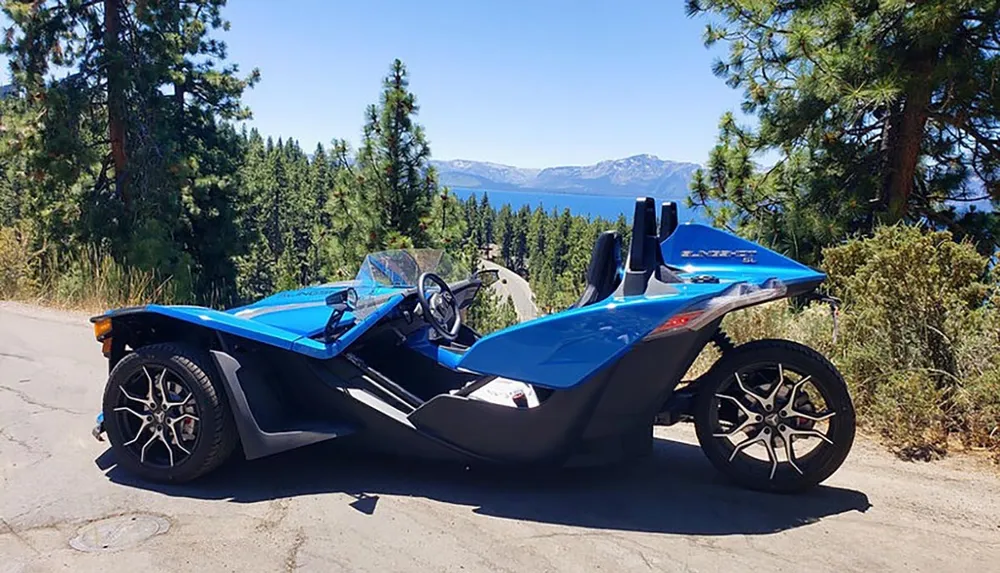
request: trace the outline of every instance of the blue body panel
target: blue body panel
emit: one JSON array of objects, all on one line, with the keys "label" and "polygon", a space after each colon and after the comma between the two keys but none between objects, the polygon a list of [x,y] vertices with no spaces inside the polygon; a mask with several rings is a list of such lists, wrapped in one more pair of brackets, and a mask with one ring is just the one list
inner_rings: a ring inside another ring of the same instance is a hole
[{"label": "blue body panel", "polygon": [[[449,369],[506,377],[550,388],[571,388],[614,361],[671,316],[719,296],[740,282],[760,287],[773,278],[789,286],[819,283],[825,275],[779,254],[731,234],[699,224],[681,224],[660,246],[665,264],[681,269],[682,278],[709,274],[719,281],[672,283],[659,294],[609,298],[594,304],[531,320],[482,337],[463,354],[445,349],[427,339],[427,328],[410,335],[407,346],[426,355]],[[406,289],[354,281],[306,287],[281,293],[242,307],[220,312],[202,307],[148,305],[144,310],[321,359],[336,357],[405,299]],[[362,302],[372,303],[356,316],[349,312],[342,317],[341,325],[352,324],[331,345],[311,338],[322,331],[331,312],[325,303],[327,296],[348,287],[355,287]]]},{"label": "blue body panel", "polygon": [[660,246],[666,264],[681,268],[685,271],[681,276],[708,274],[730,283],[743,281],[755,284],[772,277],[777,278],[789,285],[825,280],[824,274],[757,244],[721,230],[700,224],[687,223],[679,226]]},{"label": "blue body panel", "polygon": [[[164,316],[306,355],[315,358],[325,359],[335,357],[368,329],[389,313],[403,300],[402,289],[380,288],[365,289],[369,299],[378,296],[385,297],[372,312],[360,318],[347,311],[337,325],[353,325],[350,329],[342,333],[334,343],[328,344],[309,338],[322,332],[332,312],[325,302],[327,296],[345,288],[345,284],[321,285],[276,294],[250,305],[222,311],[196,306],[174,305],[168,306],[152,304],[138,309],[128,309],[130,313],[139,310]],[[106,316],[113,316],[123,310],[107,311]]]},{"label": "blue body panel", "polygon": [[[500,376],[552,388],[569,388],[579,383],[599,369],[617,358],[670,316],[692,303],[709,296],[718,289],[701,289],[651,297],[631,297],[627,299],[611,299],[581,308],[546,316],[485,336],[474,344],[463,357],[458,366],[466,370]],[[706,285],[681,285],[695,287]]]},{"label": "blue body panel", "polygon": [[774,252],[731,234],[700,224],[680,225],[660,246],[667,265],[683,268],[682,278],[708,274],[720,279],[718,283],[682,283],[669,285],[676,292],[652,296],[612,297],[582,308],[565,311],[514,326],[482,338],[460,359],[459,367],[470,371],[501,376],[552,388],[568,388],[576,385],[619,357],[632,345],[643,338],[673,315],[719,295],[739,282],[761,287],[769,280],[775,278],[790,286],[821,281],[825,275]]}]

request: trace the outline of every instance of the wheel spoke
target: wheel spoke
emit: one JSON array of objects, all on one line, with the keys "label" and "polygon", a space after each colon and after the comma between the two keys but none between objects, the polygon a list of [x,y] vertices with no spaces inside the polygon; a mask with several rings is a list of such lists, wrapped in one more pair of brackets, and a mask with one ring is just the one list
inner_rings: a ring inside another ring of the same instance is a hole
[{"label": "wheel spoke", "polygon": [[790,411],[793,417],[799,417],[815,422],[821,422],[830,419],[836,415],[836,411],[830,411],[820,415],[813,415],[805,413],[799,412],[794,409]]},{"label": "wheel spoke", "polygon": [[779,430],[784,446],[787,462],[801,475],[805,474],[798,466],[795,461],[794,449],[792,443],[792,437],[793,433],[788,426],[780,426]]},{"label": "wheel spoke", "polygon": [[121,406],[123,407],[118,407],[114,408],[114,412],[127,412],[135,416],[144,422],[146,421],[147,416],[139,413],[129,407]]},{"label": "wheel spoke", "polygon": [[782,417],[788,418],[793,417],[800,417],[815,422],[821,422],[830,419],[836,415],[836,411],[831,411],[817,415],[801,412],[795,409],[795,399],[801,387],[811,379],[811,376],[806,376],[795,384],[792,389],[788,402],[781,412]]},{"label": "wheel spoke", "polygon": [[141,404],[145,407],[149,405],[147,400],[133,396],[127,391],[125,389],[123,385],[119,385],[119,389],[124,397],[134,402]]},{"label": "wheel spoke", "polygon": [[807,430],[803,429],[790,429],[789,436],[800,437],[815,437],[824,441],[831,446],[835,443],[826,436],[826,435],[816,430],[812,429]]},{"label": "wheel spoke", "polygon": [[739,387],[744,393],[748,395],[756,402],[762,406],[764,405],[764,398],[752,391],[747,388],[744,384],[738,372],[734,372],[735,378]]},{"label": "wheel spoke", "polygon": [[156,431],[156,435],[164,445],[166,447],[169,457],[170,467],[174,467],[174,459],[173,450],[170,445],[166,438],[162,429]]},{"label": "wheel spoke", "polygon": [[773,480],[776,470],[778,466],[778,461],[777,454],[774,449],[773,442],[769,435],[764,443],[766,450],[767,448],[768,455],[772,465],[769,477],[769,480]]},{"label": "wheel spoke", "polygon": [[137,442],[141,436],[143,432],[150,424],[147,420],[144,419],[141,425],[133,439],[127,442],[123,443],[123,446],[128,446],[133,444]]},{"label": "wheel spoke", "polygon": [[186,405],[193,395],[189,393],[186,398],[180,401],[176,402],[164,401],[163,406],[164,410],[169,410],[170,408],[183,406]]},{"label": "wheel spoke", "polygon": [[150,437],[145,443],[142,448],[140,454],[140,463],[145,463],[145,457],[147,448],[155,441],[157,437],[157,433],[153,432]]},{"label": "wheel spoke", "polygon": [[735,397],[723,394],[716,394],[716,398],[730,400],[738,407],[745,416],[745,420],[734,429],[728,432],[713,434],[713,437],[719,438],[726,437],[731,437],[753,424],[763,420],[762,416],[754,413],[745,406]]},{"label": "wheel spoke", "polygon": [[748,438],[736,445],[729,459],[731,463],[741,451],[754,444],[759,443],[763,444],[768,454],[769,460],[771,463],[771,470],[769,479],[773,479],[778,463],[777,456],[771,440],[772,435],[769,428],[765,428],[752,437]]},{"label": "wheel spoke", "polygon": [[168,400],[168,396],[165,388],[163,383],[167,372],[167,368],[163,368],[158,378],[157,377],[156,385],[160,395],[160,404],[165,410]]},{"label": "wheel spoke", "polygon": [[156,401],[154,395],[154,381],[147,368],[143,365],[142,369],[148,382],[146,398],[148,407],[152,409],[156,407]]},{"label": "wheel spoke", "polygon": [[783,386],[785,381],[783,365],[779,363],[778,366],[778,379],[775,383],[769,394],[763,399],[762,404],[767,412],[774,410],[774,405],[775,399],[780,390]]},{"label": "wheel spoke", "polygon": [[199,418],[189,413],[185,413],[181,415],[174,418],[167,418],[167,424],[172,425],[177,422],[185,419],[189,419],[196,422],[200,422]]},{"label": "wheel spoke", "polygon": [[177,446],[184,454],[189,455],[192,453],[184,447],[181,442],[180,435],[175,425],[178,420],[174,420],[168,423],[172,436],[172,440],[173,444]]},{"label": "wheel spoke", "polygon": [[760,430],[754,437],[749,437],[735,446],[729,460],[731,462],[735,459],[736,455],[746,448],[756,443],[760,443],[766,440],[765,434],[763,430]]}]

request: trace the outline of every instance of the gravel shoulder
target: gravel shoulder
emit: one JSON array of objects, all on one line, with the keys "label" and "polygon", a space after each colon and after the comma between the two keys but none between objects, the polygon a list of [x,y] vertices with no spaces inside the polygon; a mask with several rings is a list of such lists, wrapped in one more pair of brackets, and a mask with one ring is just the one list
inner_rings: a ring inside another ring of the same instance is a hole
[{"label": "gravel shoulder", "polygon": [[[0,557],[0,572],[145,570],[276,571],[784,571],[996,571],[1000,560],[1000,480],[995,469],[961,458],[929,463],[900,461],[870,442],[859,440],[844,467],[823,486],[803,496],[781,496],[747,492],[726,484],[701,455],[690,427],[657,428],[655,455],[638,463],[613,468],[534,475],[513,471],[493,474],[402,460],[356,457],[325,443],[254,462],[235,462],[193,486],[157,486],[138,482],[116,469],[106,446],[89,436],[108,371],[87,319],[88,315],[0,302]],[[135,515],[146,525],[155,517],[162,530],[139,531],[127,525]],[[114,540],[107,550],[80,551],[90,538]]]}]

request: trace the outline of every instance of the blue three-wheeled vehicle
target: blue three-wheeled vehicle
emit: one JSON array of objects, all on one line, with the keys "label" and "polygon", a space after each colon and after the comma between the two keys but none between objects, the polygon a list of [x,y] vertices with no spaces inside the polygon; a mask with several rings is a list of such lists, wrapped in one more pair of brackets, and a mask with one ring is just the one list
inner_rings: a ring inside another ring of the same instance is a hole
[{"label": "blue three-wheeled vehicle", "polygon": [[[477,292],[497,279],[496,271],[465,272],[441,251],[422,249],[375,252],[366,257],[355,279],[275,294],[247,306],[221,311],[202,307],[150,305],[109,311],[91,319],[111,370],[94,436],[109,439],[119,465],[149,480],[183,482],[209,473],[237,451],[252,459],[331,439],[352,441],[363,447],[472,464],[576,465],[609,463],[642,455],[652,449],[654,425],[693,421],[701,447],[712,464],[736,482],[754,489],[785,492],[805,490],[828,478],[842,464],[854,440],[855,416],[848,390],[836,367],[814,350],[787,340],[761,340],[734,346],[719,327],[727,312],[774,300],[812,294],[825,275],[732,234],[697,224],[677,225],[676,206],[664,202],[657,225],[657,204],[648,197],[637,201],[627,254],[617,232],[599,234],[587,272],[585,291],[570,308],[482,336],[461,321]],[[722,357],[702,376],[681,382],[697,356],[709,342],[718,346]]]}]

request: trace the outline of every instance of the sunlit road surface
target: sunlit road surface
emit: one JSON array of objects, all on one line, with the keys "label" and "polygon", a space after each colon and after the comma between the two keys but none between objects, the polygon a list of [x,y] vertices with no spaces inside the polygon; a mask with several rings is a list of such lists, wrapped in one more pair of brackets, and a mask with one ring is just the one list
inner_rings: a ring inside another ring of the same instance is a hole
[{"label": "sunlit road surface", "polygon": [[540,475],[514,470],[500,474],[414,462],[352,457],[325,444],[253,462],[235,462],[194,485],[166,487],[139,482],[117,469],[107,447],[90,436],[106,376],[106,366],[85,316],[0,302],[0,572],[89,571],[316,571],[320,572],[559,571],[763,571],[774,572],[861,571],[1000,571],[1000,483],[994,470],[962,459],[928,464],[900,462],[867,442],[859,443],[843,468],[824,486],[805,496],[774,496],[743,491],[724,482],[696,448],[689,427],[661,428],[653,457],[618,468]]},{"label": "sunlit road surface", "polygon": [[507,282],[497,282],[492,287],[503,294],[512,298],[519,322],[523,322],[538,316],[538,311],[534,303],[532,294],[529,284],[524,278],[512,271],[493,262],[483,260],[480,264],[487,269],[498,269],[500,278]]}]

